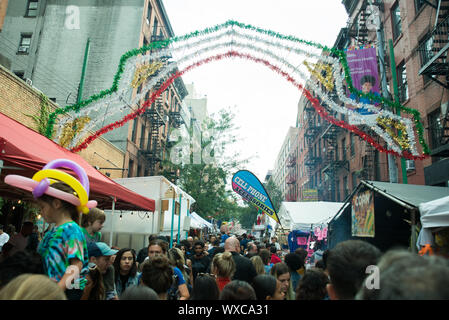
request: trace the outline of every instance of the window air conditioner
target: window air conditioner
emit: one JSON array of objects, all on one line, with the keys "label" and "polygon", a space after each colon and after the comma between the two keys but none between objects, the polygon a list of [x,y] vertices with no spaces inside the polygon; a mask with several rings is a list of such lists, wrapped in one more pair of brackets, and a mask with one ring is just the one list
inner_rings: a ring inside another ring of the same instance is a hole
[{"label": "window air conditioner", "polygon": [[20,46],[19,45],[18,52],[23,53],[27,53],[28,51],[28,47],[24,46]]},{"label": "window air conditioner", "polygon": [[406,169],[407,171],[411,171],[415,170],[415,164],[414,160],[406,160]]}]

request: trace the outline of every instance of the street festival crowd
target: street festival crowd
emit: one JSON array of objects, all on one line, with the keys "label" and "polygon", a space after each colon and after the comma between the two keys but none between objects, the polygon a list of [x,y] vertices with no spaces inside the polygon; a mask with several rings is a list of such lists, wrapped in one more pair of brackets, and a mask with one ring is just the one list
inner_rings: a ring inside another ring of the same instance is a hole
[{"label": "street festival crowd", "polygon": [[[447,247],[437,254],[423,255],[413,253],[404,248],[394,248],[384,253],[368,242],[359,240],[347,240],[328,250],[317,241],[313,255],[301,247],[293,252],[279,244],[276,237],[262,240],[246,234],[235,236],[223,225],[219,234],[208,234],[200,239],[191,237],[181,241],[154,234],[149,236],[149,245],[143,248],[123,248],[111,247],[101,241],[101,230],[106,218],[105,212],[95,207],[84,209],[67,200],[59,194],[48,190],[53,188],[66,193],[77,194],[64,182],[55,182],[35,198],[42,217],[52,226],[41,234],[33,222],[25,221],[17,234],[8,226],[0,226],[0,300],[227,300],[382,300],[449,299],[449,264]],[[17,186],[9,180],[5,179],[7,183]]]}]

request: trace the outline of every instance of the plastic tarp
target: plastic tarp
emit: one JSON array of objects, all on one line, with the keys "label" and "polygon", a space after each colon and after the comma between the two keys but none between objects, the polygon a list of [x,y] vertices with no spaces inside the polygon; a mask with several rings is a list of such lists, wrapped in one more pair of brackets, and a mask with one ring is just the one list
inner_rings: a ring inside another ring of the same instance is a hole
[{"label": "plastic tarp", "polygon": [[337,202],[330,202],[318,201],[316,202],[282,202],[278,215],[284,229],[293,230],[309,230],[316,226],[326,224],[330,221],[343,205],[345,203]]},{"label": "plastic tarp", "polygon": [[418,249],[426,244],[430,244],[433,245],[434,243],[433,237],[431,232],[431,228],[442,227],[449,227],[449,196],[420,204],[419,207],[421,218],[422,228],[418,237],[417,244]]}]

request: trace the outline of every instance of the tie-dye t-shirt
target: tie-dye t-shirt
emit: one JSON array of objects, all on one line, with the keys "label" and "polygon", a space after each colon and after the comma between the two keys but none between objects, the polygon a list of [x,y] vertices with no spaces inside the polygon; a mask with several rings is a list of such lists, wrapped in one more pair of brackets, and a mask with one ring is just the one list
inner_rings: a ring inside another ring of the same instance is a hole
[{"label": "tie-dye t-shirt", "polygon": [[85,277],[88,272],[88,253],[86,240],[81,229],[74,221],[68,222],[52,229],[46,233],[39,245],[38,252],[42,258],[46,274],[53,280],[59,282],[64,275],[68,266],[70,265],[70,259],[76,258],[83,262],[83,266],[80,275],[80,289],[84,289]]}]

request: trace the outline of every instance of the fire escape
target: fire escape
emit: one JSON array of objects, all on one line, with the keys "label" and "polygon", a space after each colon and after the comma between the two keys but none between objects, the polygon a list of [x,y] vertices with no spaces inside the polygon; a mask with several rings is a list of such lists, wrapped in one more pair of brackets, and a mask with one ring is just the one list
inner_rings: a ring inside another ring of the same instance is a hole
[{"label": "fire escape", "polygon": [[[143,115],[148,121],[150,125],[150,132],[148,144],[146,149],[141,149],[138,151],[140,156],[144,158],[146,166],[149,170],[149,174],[153,175],[157,174],[156,169],[156,165],[162,161],[165,142],[161,140],[160,131],[160,127],[168,123],[168,116],[165,111],[163,98],[160,94],[155,101],[150,107],[146,109]],[[151,42],[160,41],[164,39],[164,37],[161,33],[159,36],[155,35],[151,35]],[[157,82],[152,91],[157,91],[162,86],[166,79],[162,79]],[[172,58],[169,54],[158,59],[163,63]],[[150,78],[156,77],[159,73],[159,71],[157,71],[151,75]],[[176,124],[180,121],[177,119],[172,122]],[[152,49],[153,52],[161,49]],[[148,99],[149,94],[148,92],[147,97]]]},{"label": "fire escape", "polygon": [[[151,107],[146,109],[143,115],[146,117],[150,124],[150,136],[148,145],[146,150],[142,148],[139,152],[144,158],[149,169],[150,175],[156,175],[156,164],[162,160],[162,149],[159,132],[161,126],[165,124],[164,113],[163,100],[160,95],[156,100]],[[162,80],[157,83],[158,88],[164,81]]]},{"label": "fire escape", "polygon": [[312,180],[322,160],[319,154],[319,150],[315,153],[316,146],[316,142],[322,129],[321,123],[316,121],[316,112],[314,108],[308,103],[305,109],[307,116],[307,130],[305,134],[306,142],[308,146],[308,150],[306,154],[304,159],[304,163],[307,168],[308,176],[308,186],[310,190],[317,186],[317,182]]},{"label": "fire escape", "polygon": [[336,201],[335,191],[337,187],[336,182],[338,178],[338,174],[340,170],[344,168],[349,171],[349,164],[348,160],[340,160],[338,153],[338,144],[337,139],[339,135],[343,130],[343,129],[333,124],[329,124],[323,134],[323,138],[325,142],[325,153],[323,159],[323,172],[327,178],[323,186],[323,199],[329,201]]},{"label": "fire escape", "polygon": [[[417,50],[420,54],[422,66],[418,74],[427,76],[430,80],[434,81],[446,89],[449,89],[449,59],[448,55],[449,47],[449,0],[438,0],[435,5],[429,1],[424,1],[428,4],[432,6],[436,9],[436,17],[434,27],[429,33],[421,42]],[[449,157],[449,108],[447,108],[441,119],[441,128],[430,128],[430,130],[438,130],[435,134],[438,138],[439,146],[433,149],[430,155],[440,157]]]},{"label": "fire escape", "polygon": [[[347,23],[347,27],[348,36],[356,40],[357,44],[369,44],[367,21],[371,14],[367,9],[369,4],[367,0],[363,0],[360,8],[357,14],[353,20]],[[350,17],[351,16],[360,0],[344,0],[343,3]]]},{"label": "fire escape", "polygon": [[286,199],[286,201],[296,201],[297,199],[296,186],[297,176],[295,168],[296,168],[296,155],[294,151],[288,156],[287,163],[287,168],[288,172],[286,182],[288,186],[288,193]]}]

